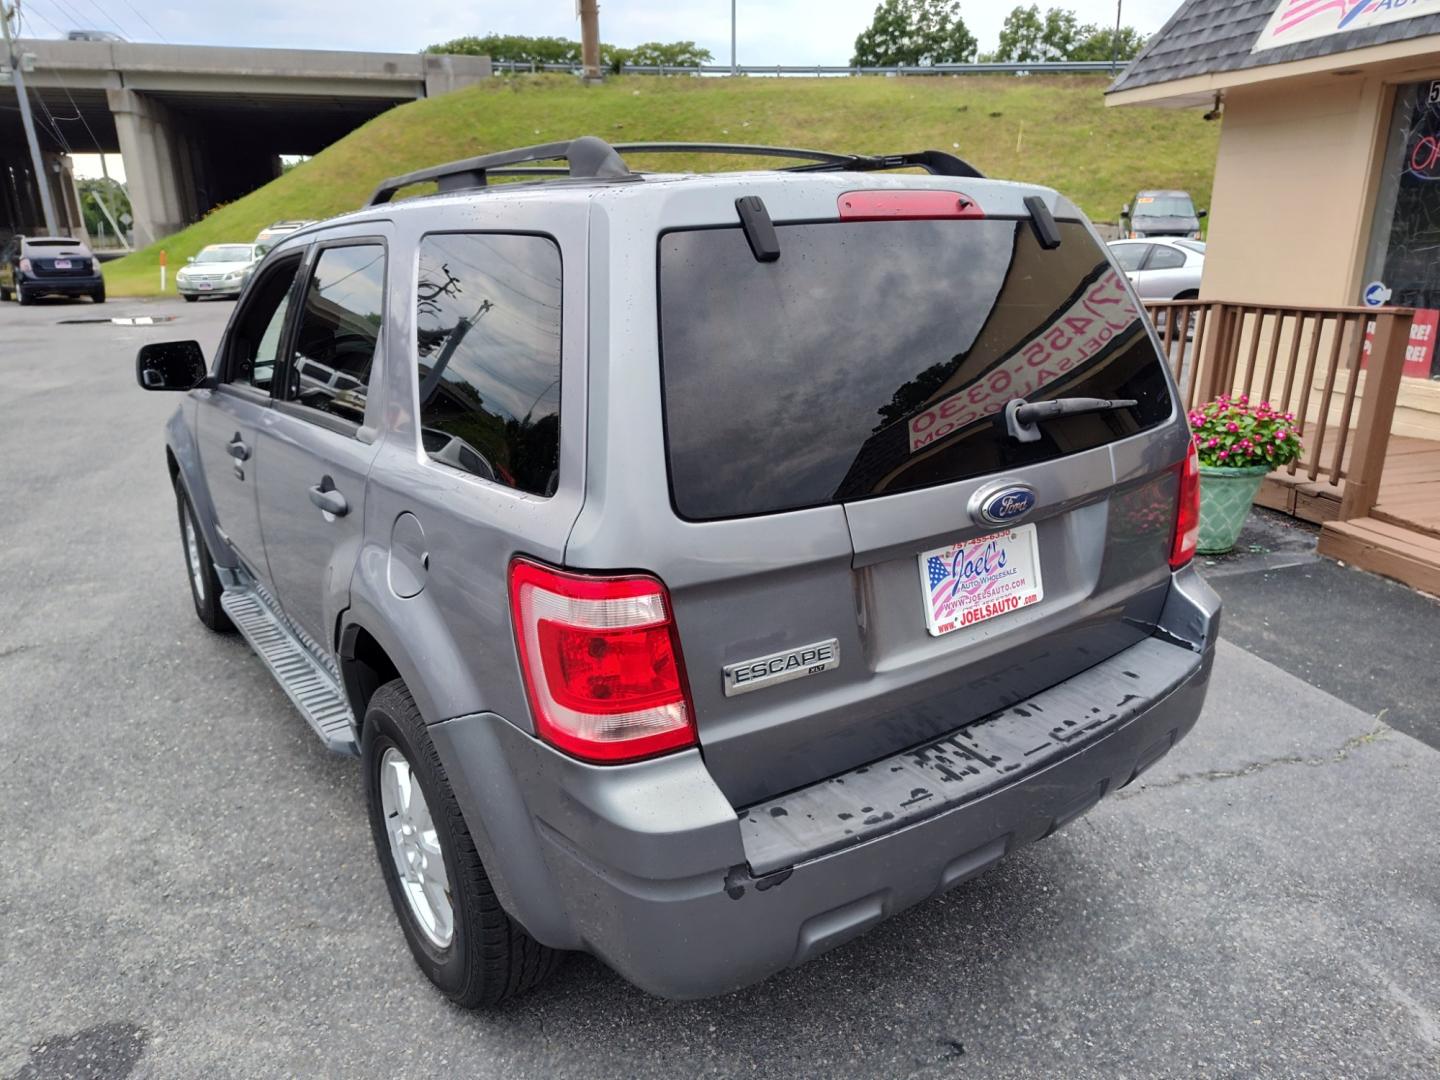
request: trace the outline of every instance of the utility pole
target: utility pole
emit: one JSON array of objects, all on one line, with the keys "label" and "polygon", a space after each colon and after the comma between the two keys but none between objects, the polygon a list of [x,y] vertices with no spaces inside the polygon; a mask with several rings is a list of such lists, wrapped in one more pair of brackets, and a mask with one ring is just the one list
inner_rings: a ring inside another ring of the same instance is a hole
[{"label": "utility pole", "polygon": [[47,231],[52,235],[59,235],[60,230],[51,194],[48,174],[45,168],[35,130],[22,70],[23,61],[16,48],[10,29],[11,20],[18,17],[18,1],[8,9],[4,7],[4,0],[0,0],[0,30],[4,36],[5,56],[8,60],[18,99],[21,118],[30,153],[36,184],[38,188]]},{"label": "utility pole", "polygon": [[1115,30],[1112,40],[1112,48],[1111,67],[1113,75],[1117,69],[1119,41],[1121,26],[1121,13],[1123,0],[1117,0],[1117,14]]},{"label": "utility pole", "polygon": [[598,0],[578,0],[581,26],[583,79],[588,83],[599,83],[602,79],[600,60],[598,17]]},{"label": "utility pole", "polygon": [[737,53],[736,43],[737,37],[736,31],[737,21],[737,17],[736,10],[737,0],[731,0],[731,76],[738,76]]}]

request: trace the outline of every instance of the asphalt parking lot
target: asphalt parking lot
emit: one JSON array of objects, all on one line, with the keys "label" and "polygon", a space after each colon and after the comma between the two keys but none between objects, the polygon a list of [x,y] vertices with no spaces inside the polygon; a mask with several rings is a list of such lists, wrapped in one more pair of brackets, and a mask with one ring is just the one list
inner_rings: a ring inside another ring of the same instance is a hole
[{"label": "asphalt parking lot", "polygon": [[[1440,1061],[1440,753],[1388,724],[1364,687],[1305,674],[1300,656],[1332,669],[1354,655],[1385,656],[1389,585],[1360,581],[1353,616],[1266,582],[1284,560],[1216,577],[1243,615],[1236,643],[1222,642],[1207,709],[1193,735],[1148,775],[1067,829],[971,882],[806,966],[724,999],[678,1005],[645,997],[588,957],[574,957],[547,987],[492,1014],[464,1014],[437,995],[410,961],[374,861],[354,760],[327,755],[241,640],[204,631],[190,609],[163,455],[162,426],[176,399],[134,387],[133,352],[142,341],[195,337],[211,351],[230,304],[0,305],[0,708],[0,1077],[508,1076],[1436,1076]],[[1420,731],[1438,710],[1435,668],[1408,674],[1402,703]],[[1406,592],[1404,632],[1440,640],[1440,608]],[[171,324],[134,327],[60,321],[131,314],[177,317]]]}]

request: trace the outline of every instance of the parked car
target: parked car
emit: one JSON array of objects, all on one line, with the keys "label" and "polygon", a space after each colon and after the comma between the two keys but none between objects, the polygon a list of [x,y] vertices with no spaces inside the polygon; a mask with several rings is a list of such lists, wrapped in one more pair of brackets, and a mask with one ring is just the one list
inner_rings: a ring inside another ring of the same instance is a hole
[{"label": "parked car", "polygon": [[1176,236],[1198,239],[1200,235],[1200,221],[1208,215],[1206,210],[1197,210],[1189,193],[1179,190],[1150,190],[1138,192],[1132,203],[1125,204],[1121,214],[1125,237],[1135,239],[1165,236]]},{"label": "parked car", "polygon": [[255,242],[261,253],[268,252],[281,238],[315,223],[315,220],[306,220],[288,220],[275,222],[258,233]]},{"label": "parked car", "polygon": [[1194,299],[1198,297],[1204,262],[1204,244],[1196,241],[1159,238],[1145,241],[1111,241],[1109,247],[1117,262],[1142,300]]},{"label": "parked car", "polygon": [[[188,392],[165,431],[187,576],[197,617],[212,630],[239,629],[328,747],[358,755],[379,864],[412,955],[437,987],[466,1007],[495,1002],[540,982],[564,950],[589,950],[647,992],[679,999],[728,992],[822,953],[1069,823],[1158,761],[1193,726],[1205,695],[1218,627],[1218,599],[1193,568],[1199,467],[1174,387],[1134,294],[1073,202],[1045,188],[987,180],[953,155],[931,151],[876,158],[791,151],[807,168],[706,176],[632,173],[619,148],[590,137],[436,167],[384,182],[365,209],[280,240],[242,299],[209,367],[195,341],[145,345],[136,360],[141,387]],[[484,187],[488,171],[564,157],[566,179]],[[444,193],[389,204],[398,189],[430,180]],[[880,172],[920,165],[930,176]]]},{"label": "parked car", "polygon": [[264,253],[257,244],[210,244],[204,248],[177,272],[175,279],[177,292],[188,302],[198,301],[202,297],[219,297],[238,298]]},{"label": "parked car", "polygon": [[0,301],[15,299],[23,306],[43,296],[90,297],[96,304],[105,302],[106,292],[98,261],[85,243],[70,237],[24,237],[13,235],[0,251]]}]

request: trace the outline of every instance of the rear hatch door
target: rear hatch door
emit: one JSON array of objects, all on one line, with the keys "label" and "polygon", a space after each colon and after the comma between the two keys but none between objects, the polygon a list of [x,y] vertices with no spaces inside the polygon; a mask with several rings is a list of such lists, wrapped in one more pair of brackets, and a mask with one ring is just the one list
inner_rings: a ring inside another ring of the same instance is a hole
[{"label": "rear hatch door", "polygon": [[[1168,556],[1185,434],[1153,339],[1123,278],[1082,220],[1059,220],[1060,245],[1047,249],[1019,199],[1025,189],[977,182],[960,204],[978,199],[986,214],[944,218],[775,222],[780,259],[759,262],[741,227],[672,229],[659,236],[659,312],[666,451],[672,507],[699,553],[668,574],[707,766],[737,807],[823,779],[963,725],[1091,667],[1151,633],[1170,583]],[[1045,421],[1032,442],[1008,435],[1001,410],[1013,398],[1042,401],[1079,396],[1131,400],[1133,405]],[[986,522],[978,507],[998,501],[1018,516]]]}]

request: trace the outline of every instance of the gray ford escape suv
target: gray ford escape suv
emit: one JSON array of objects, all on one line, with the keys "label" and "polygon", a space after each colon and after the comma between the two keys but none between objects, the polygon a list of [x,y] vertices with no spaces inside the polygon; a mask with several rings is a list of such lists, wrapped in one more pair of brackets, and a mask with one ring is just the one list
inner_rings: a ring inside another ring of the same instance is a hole
[{"label": "gray ford escape suv", "polygon": [[[464,161],[386,181],[364,210],[283,237],[255,273],[208,367],[194,341],[145,346],[136,361],[142,387],[186,392],[166,434],[193,605],[207,627],[240,630],[329,747],[359,754],[379,863],[418,964],[451,999],[474,1007],[536,984],[565,950],[589,950],[646,991],[678,999],[727,992],[815,956],[1070,822],[1161,758],[1192,727],[1204,698],[1218,625],[1218,601],[1192,568],[1199,472],[1173,386],[1134,294],[1075,205],[1048,189],[984,179],[962,160],[936,152],[869,157],[772,148],[682,147],[798,160],[791,168],[707,176],[634,172],[623,158],[675,148],[580,139]],[[396,191],[429,180],[439,193],[392,204]]]}]

